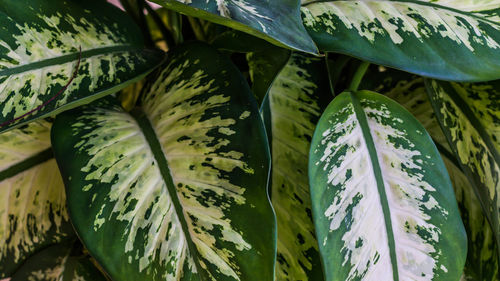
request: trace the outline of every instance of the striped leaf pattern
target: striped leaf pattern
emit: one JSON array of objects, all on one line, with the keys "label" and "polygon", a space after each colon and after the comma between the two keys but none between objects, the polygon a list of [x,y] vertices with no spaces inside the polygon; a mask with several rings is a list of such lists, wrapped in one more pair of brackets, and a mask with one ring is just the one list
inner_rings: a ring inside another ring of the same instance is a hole
[{"label": "striped leaf pattern", "polygon": [[453,0],[440,0],[436,1],[414,0],[380,1],[376,0],[364,1],[324,1],[304,0],[302,4],[302,16],[306,28],[321,50],[346,53],[379,64],[389,66],[422,75],[445,80],[480,81],[496,79],[500,78],[500,60],[492,59],[500,56],[500,0],[475,1]]},{"label": "striped leaf pattern", "polygon": [[294,53],[273,83],[266,98],[267,102],[263,109],[266,125],[269,124],[268,128],[271,147],[272,161],[271,195],[272,203],[276,213],[278,230],[278,249],[276,275],[277,280],[323,280],[323,277],[312,217],[312,210],[309,191],[308,175],[308,155],[312,136],[319,117],[331,98],[324,60],[317,58]]},{"label": "striped leaf pattern", "polygon": [[45,121],[31,123],[15,130],[0,134],[0,257],[0,277],[10,276],[27,258],[39,250],[51,244],[56,243],[73,235],[66,208],[66,201],[63,183],[50,148],[50,128],[51,124]]},{"label": "striped leaf pattern", "polygon": [[127,15],[115,7],[102,1],[88,1],[84,2],[70,1],[55,2],[46,0],[0,0],[0,20],[2,27],[0,34],[0,131],[89,102],[106,94],[114,93],[133,81],[141,78],[157,65],[162,55],[158,52],[145,50],[143,44],[139,29]]},{"label": "striped leaf pattern", "polygon": [[467,233],[468,243],[468,250],[464,273],[464,280],[497,280],[499,266],[496,241],[490,225],[482,209],[474,188],[460,168],[435,115],[427,94],[423,79],[417,76],[392,70],[388,70],[383,73],[370,73],[369,78],[377,82],[373,88],[393,99],[410,111],[425,128],[433,139],[441,154],[451,179],[461,215]]},{"label": "striped leaf pattern", "polygon": [[277,45],[290,48],[309,53],[317,53],[317,49],[314,43],[306,31],[301,21],[300,14],[300,0],[294,0],[266,1],[255,0],[152,0],[152,1],[172,10],[180,12],[187,15],[201,18],[245,32],[268,41]]},{"label": "striped leaf pattern", "polygon": [[[269,166],[269,154],[265,138],[265,132],[254,100],[246,82],[227,58],[205,45],[191,44],[172,51],[163,70],[145,90],[140,108],[135,108],[130,115],[110,100],[101,100],[91,106],[59,115],[55,122],[52,136],[56,157],[67,187],[69,207],[75,227],[87,248],[114,280],[272,280],[276,247],[275,219],[266,191]],[[63,140],[57,136],[70,136]]]},{"label": "striped leaf pattern", "polygon": [[327,107],[318,124],[312,140],[309,164],[309,175],[314,218],[320,250],[323,260],[327,280],[458,280],[461,276],[466,254],[466,237],[453,194],[453,190],[443,162],[430,137],[416,119],[394,101],[373,92],[359,91],[342,93]]},{"label": "striped leaf pattern", "polygon": [[451,147],[462,169],[479,195],[479,200],[492,227],[497,244],[500,240],[500,227],[499,223],[500,209],[499,193],[500,187],[500,157],[498,151],[500,144],[500,106],[498,102],[500,97],[500,81],[485,83],[462,83],[439,82],[434,80],[427,80],[426,85],[429,96],[441,125]]}]

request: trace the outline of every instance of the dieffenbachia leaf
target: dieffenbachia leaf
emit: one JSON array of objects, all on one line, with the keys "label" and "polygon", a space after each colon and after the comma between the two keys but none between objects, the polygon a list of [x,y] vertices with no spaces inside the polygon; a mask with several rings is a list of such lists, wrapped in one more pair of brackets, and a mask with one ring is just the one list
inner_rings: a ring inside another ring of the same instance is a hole
[{"label": "dieffenbachia leaf", "polygon": [[309,53],[317,53],[317,48],[303,26],[300,15],[300,4],[299,0],[264,1],[259,0],[150,0],[165,7],[187,15],[204,19],[242,31],[263,39],[277,45],[290,48]]},{"label": "dieffenbachia leaf", "polygon": [[328,106],[318,123],[312,140],[309,163],[309,176],[314,219],[318,241],[327,280],[458,280],[462,273],[466,255],[466,240],[464,228],[460,219],[450,180],[443,162],[430,137],[420,123],[397,103],[381,95],[368,91],[342,93]]},{"label": "dieffenbachia leaf", "polygon": [[468,251],[464,271],[464,279],[472,281],[478,280],[489,281],[498,281],[499,267],[498,251],[495,236],[487,219],[483,212],[481,205],[468,179],[458,166],[456,162],[446,157],[447,154],[443,154],[443,158],[454,187],[455,194],[468,237]]},{"label": "dieffenbachia leaf", "polygon": [[66,202],[63,183],[51,151],[50,138],[50,123],[42,120],[33,122],[14,130],[0,134],[0,277],[10,276],[29,256],[52,243],[56,243],[73,235],[66,208]]},{"label": "dieffenbachia leaf", "polygon": [[119,90],[133,81],[141,79],[161,61],[161,52],[145,50],[139,30],[125,13],[103,1],[60,1],[56,2],[47,0],[0,0],[0,20],[2,27],[0,34],[0,132],[47,115],[52,115],[64,110],[78,106]]},{"label": "dieffenbachia leaf", "polygon": [[483,211],[474,189],[458,165],[451,149],[435,115],[427,95],[423,78],[397,71],[388,70],[383,73],[369,73],[366,77],[370,80],[379,81],[373,88],[398,102],[413,114],[425,128],[431,136],[438,147],[450,176],[461,215],[467,233],[468,243],[468,251],[464,271],[465,280],[487,280],[492,281],[497,280],[498,272],[498,261],[496,241],[490,225]]},{"label": "dieffenbachia leaf", "polygon": [[193,44],[181,47],[170,53],[167,64],[153,83],[145,88],[141,108],[136,108],[129,114],[109,100],[99,100],[96,104],[58,115],[51,133],[55,154],[66,185],[70,213],[77,232],[90,252],[114,280],[272,280],[276,250],[275,218],[267,194],[269,155],[265,133],[255,101],[243,77],[229,60],[208,46]]},{"label": "dieffenbachia leaf", "polygon": [[307,30],[321,50],[345,53],[379,64],[389,66],[422,75],[445,80],[477,81],[500,79],[500,60],[495,58],[500,57],[500,1],[496,0],[477,1],[443,0],[434,1],[426,0],[407,1],[403,0],[389,1],[326,1],[304,0],[302,4],[302,17]]},{"label": "dieffenbachia leaf", "polygon": [[275,47],[272,47],[264,51],[248,53],[246,56],[248,64],[250,77],[252,84],[252,91],[260,104],[268,92],[273,82],[276,78],[278,74],[289,60],[291,53],[289,50]]},{"label": "dieffenbachia leaf", "polygon": [[312,136],[317,122],[322,112],[332,97],[326,72],[324,60],[294,53],[274,81],[268,94],[262,110],[270,139],[272,159],[271,198],[277,216],[278,234],[278,249],[276,270],[277,280],[323,280],[323,276],[318,247],[313,224],[307,172],[308,155]]},{"label": "dieffenbachia leaf", "polygon": [[93,281],[106,281],[106,279],[92,263],[89,257],[82,254],[81,251],[77,251],[72,247],[71,243],[61,243],[46,248],[28,259],[22,266],[13,276],[10,281]]},{"label": "dieffenbachia leaf", "polygon": [[493,232],[498,245],[500,241],[500,226],[499,222],[500,210],[500,200],[499,196],[500,184],[500,156],[498,151],[500,146],[500,81],[485,83],[462,83],[441,82],[434,80],[426,80],[426,85],[429,96],[439,121],[459,164],[472,185],[476,190],[486,215],[492,226]]}]

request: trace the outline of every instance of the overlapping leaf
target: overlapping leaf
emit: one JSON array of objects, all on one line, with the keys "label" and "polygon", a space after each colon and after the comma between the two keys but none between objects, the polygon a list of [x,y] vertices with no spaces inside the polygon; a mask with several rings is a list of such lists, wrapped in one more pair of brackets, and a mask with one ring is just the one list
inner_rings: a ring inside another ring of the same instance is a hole
[{"label": "overlapping leaf", "polygon": [[278,226],[278,249],[276,275],[278,280],[324,280],[319,256],[319,252],[313,224],[307,172],[308,155],[311,139],[317,122],[324,108],[332,96],[329,89],[328,77],[326,72],[324,59],[310,57],[294,53],[273,83],[263,107],[263,112],[270,139],[272,159],[271,198],[276,213]]},{"label": "overlapping leaf", "polygon": [[15,130],[0,134],[0,277],[10,276],[27,258],[39,250],[51,244],[56,243],[73,235],[66,208],[66,202],[63,183],[50,148],[50,123],[43,121],[31,123]]},{"label": "overlapping leaf", "polygon": [[461,276],[466,254],[466,237],[458,212],[451,185],[445,166],[425,129],[402,107],[388,98],[369,91],[360,91],[353,93],[346,92],[340,95],[327,107],[318,124],[312,142],[309,163],[309,175],[315,225],[327,280],[458,280]]},{"label": "overlapping leaf", "polygon": [[299,8],[300,4],[298,0],[264,1],[254,0],[151,0],[166,7],[190,16],[198,17],[248,33],[278,45],[283,46],[310,53],[316,53],[317,49],[314,43],[307,33],[301,21]]},{"label": "overlapping leaf", "polygon": [[446,0],[438,1],[415,0],[411,1],[398,0],[394,1],[324,1],[304,0],[302,4],[302,14],[305,26],[321,50],[345,53],[380,64],[431,77],[447,80],[463,80],[472,81],[500,79],[500,60],[494,58],[500,57],[500,1],[496,0],[476,1]]},{"label": "overlapping leaf", "polygon": [[228,59],[207,46],[194,44],[182,47],[171,53],[167,64],[154,82],[146,88],[142,101],[142,108],[135,108],[131,116],[110,100],[101,100],[93,105],[59,115],[55,122],[52,138],[56,156],[67,188],[69,207],[74,225],[88,249],[114,280],[272,280],[276,250],[275,218],[267,196],[269,156],[264,130],[255,101],[244,79]]},{"label": "overlapping leaf", "polygon": [[92,263],[88,256],[83,255],[80,251],[76,251],[72,245],[74,243],[62,243],[48,247],[31,257],[16,273],[11,279],[11,281],[92,281],[105,281],[106,279]]},{"label": "overlapping leaf", "polygon": [[427,90],[439,121],[461,168],[476,190],[486,215],[492,226],[493,233],[498,244],[500,240],[500,228],[499,221],[500,200],[499,196],[500,182],[500,157],[498,151],[500,144],[500,108],[499,99],[500,82],[480,83],[473,84],[467,83],[461,84],[428,80],[426,84]]},{"label": "overlapping leaf", "polygon": [[246,55],[247,61],[248,62],[250,78],[252,82],[252,91],[256,97],[258,102],[261,103],[268,92],[273,82],[290,58],[291,51],[280,48],[273,47],[266,50],[258,52],[251,52]]},{"label": "overlapping leaf", "polygon": [[467,234],[468,242],[468,252],[464,272],[465,280],[497,280],[499,266],[495,238],[490,225],[484,214],[474,188],[460,168],[437,120],[427,95],[423,78],[389,69],[382,73],[370,72],[366,79],[374,82],[371,88],[385,94],[402,105],[414,115],[430,134],[440,151],[451,179],[455,192],[456,197]]},{"label": "overlapping leaf", "polygon": [[30,0],[0,0],[0,21],[2,28],[0,32],[0,132],[14,126],[85,103],[107,94],[115,92],[130,82],[141,78],[161,61],[161,54],[144,49],[139,30],[130,18],[120,10],[102,1],[68,1]]}]

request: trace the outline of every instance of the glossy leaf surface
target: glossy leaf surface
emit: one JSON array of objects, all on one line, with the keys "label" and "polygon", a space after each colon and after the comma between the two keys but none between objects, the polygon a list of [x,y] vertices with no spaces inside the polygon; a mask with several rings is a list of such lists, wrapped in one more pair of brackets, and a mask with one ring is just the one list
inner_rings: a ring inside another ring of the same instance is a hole
[{"label": "glossy leaf surface", "polygon": [[451,183],[442,160],[430,137],[416,119],[395,102],[381,95],[366,90],[353,93],[345,92],[334,99],[322,115],[313,137],[309,162],[309,175],[315,225],[327,280],[458,280],[462,273],[466,255],[466,237],[454,197]]},{"label": "glossy leaf surface", "polygon": [[50,128],[51,124],[45,121],[37,121],[5,133],[0,134],[0,253],[0,277],[10,276],[27,258],[44,247],[68,238],[73,235],[66,207],[66,201],[63,183],[50,147]]},{"label": "glossy leaf surface", "polygon": [[[69,207],[75,227],[88,249],[114,280],[272,280],[276,250],[275,218],[267,194],[269,155],[264,130],[255,101],[243,77],[229,60],[208,46],[191,44],[171,52],[168,62],[154,82],[145,89],[141,108],[134,109],[130,115],[110,100],[103,100],[91,106],[63,114],[56,119],[52,136],[56,156],[66,184]],[[57,136],[68,136],[64,140]]]},{"label": "glossy leaf surface", "polygon": [[265,1],[255,0],[192,0],[188,1],[182,0],[152,0],[165,7],[187,15],[201,18],[245,32],[266,40],[274,44],[287,47],[301,51],[311,53],[317,53],[316,46],[305,30],[300,17],[300,4],[298,0]]},{"label": "glossy leaf surface", "polygon": [[447,0],[430,1],[420,0],[406,1],[402,0],[394,1],[321,1],[307,0],[302,2],[302,15],[305,26],[321,50],[345,53],[379,64],[426,76],[445,80],[464,81],[482,81],[500,78],[500,60],[492,58],[500,58],[500,1],[496,0],[477,1]]},{"label": "glossy leaf surface", "polygon": [[126,14],[110,4],[100,1],[60,1],[56,2],[45,0],[1,0],[0,5],[0,21],[2,28],[0,35],[0,131],[26,122],[89,102],[104,95],[118,91],[132,81],[140,79],[161,61],[161,53],[144,49],[139,29]]},{"label": "glossy leaf surface", "polygon": [[316,58],[294,53],[276,78],[270,89],[262,110],[270,139],[272,159],[271,198],[276,213],[278,225],[278,249],[276,275],[277,280],[323,280],[323,276],[316,237],[313,223],[308,178],[308,155],[312,136],[317,122],[322,112],[332,97],[330,90],[324,62],[321,58]]}]

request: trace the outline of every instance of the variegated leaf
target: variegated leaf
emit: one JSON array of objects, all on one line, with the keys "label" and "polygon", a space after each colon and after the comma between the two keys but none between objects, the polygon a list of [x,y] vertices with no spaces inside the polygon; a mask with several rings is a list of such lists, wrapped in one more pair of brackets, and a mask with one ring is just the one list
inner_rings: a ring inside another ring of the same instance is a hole
[{"label": "variegated leaf", "polygon": [[336,97],[323,114],[318,124],[312,140],[309,163],[309,175],[313,208],[313,216],[327,280],[458,280],[462,273],[466,255],[466,240],[464,228],[460,219],[450,180],[443,162],[430,137],[416,119],[395,102],[381,95],[366,90],[352,93],[346,92]]},{"label": "variegated leaf", "polygon": [[66,201],[63,183],[50,147],[50,123],[43,121],[31,123],[20,128],[0,134],[0,269],[0,277],[10,276],[30,255],[49,245],[71,237],[73,234],[66,208]]},{"label": "variegated leaf", "polygon": [[309,53],[317,53],[317,48],[303,26],[300,16],[300,4],[299,0],[264,1],[259,0],[150,0],[165,7],[187,15],[197,17],[211,21],[218,24],[225,25],[237,30],[245,32],[268,41],[277,45],[290,48]]},{"label": "variegated leaf", "polygon": [[474,280],[493,281],[498,279],[498,261],[496,241],[490,225],[483,211],[473,186],[459,167],[451,149],[435,115],[427,95],[423,79],[414,75],[391,70],[387,70],[382,73],[371,73],[367,76],[368,80],[374,80],[375,84],[373,88],[398,102],[413,114],[431,135],[441,154],[451,178],[462,219],[464,223],[468,239],[468,252],[464,272],[465,280]]},{"label": "variegated leaf", "polygon": [[66,185],[71,218],[79,235],[88,249],[114,280],[272,280],[276,250],[275,218],[267,194],[269,155],[264,130],[255,101],[243,77],[227,58],[205,45],[190,44],[171,52],[167,63],[154,82],[145,89],[141,108],[134,109],[130,115],[109,100],[101,100],[90,106],[59,115],[55,122],[52,137],[56,157]]},{"label": "variegated leaf", "polygon": [[447,80],[475,81],[496,79],[500,78],[500,53],[500,0],[475,1],[453,0],[440,0],[436,1],[424,0],[406,1],[402,0],[390,1],[371,0],[367,1],[326,1],[302,0],[302,16],[306,28],[321,50],[345,53],[379,64],[385,65],[426,76]]},{"label": "variegated leaf", "polygon": [[479,195],[479,200],[492,227],[497,246],[500,241],[500,200],[499,196],[500,184],[500,157],[498,151],[500,144],[500,81],[473,84],[469,83],[464,84],[426,80],[426,87],[437,116],[450,145],[463,171]]},{"label": "variegated leaf", "polygon": [[294,53],[276,78],[272,85],[262,109],[270,139],[272,159],[271,198],[277,216],[278,236],[278,249],[276,275],[277,280],[323,280],[323,276],[316,237],[313,224],[307,172],[308,155],[312,136],[317,122],[322,112],[332,97],[326,72],[324,60]]},{"label": "variegated leaf", "polygon": [[460,169],[455,162],[446,157],[447,154],[442,154],[453,185],[464,225],[467,233],[468,241],[468,249],[467,258],[464,270],[464,279],[472,281],[480,280],[485,281],[494,281],[498,280],[499,272],[499,267],[498,248],[495,240],[495,236],[489,223],[482,210],[481,205],[473,188],[466,176]]},{"label": "variegated leaf", "polygon": [[89,257],[72,247],[72,244],[80,244],[78,243],[64,243],[53,245],[44,249],[30,258],[22,266],[13,276],[10,281],[94,281],[106,281],[106,279],[92,263]]},{"label": "variegated leaf", "polygon": [[55,2],[47,0],[0,0],[0,20],[2,27],[0,34],[0,131],[89,102],[103,96],[117,91],[133,81],[140,79],[155,67],[161,59],[161,53],[144,49],[139,29],[125,13],[105,2],[99,1],[61,1]]}]

